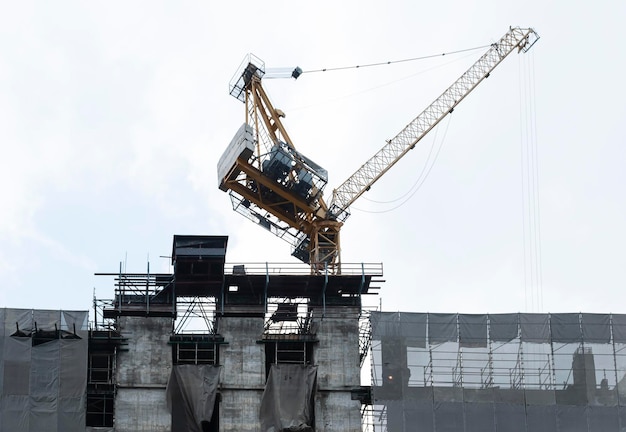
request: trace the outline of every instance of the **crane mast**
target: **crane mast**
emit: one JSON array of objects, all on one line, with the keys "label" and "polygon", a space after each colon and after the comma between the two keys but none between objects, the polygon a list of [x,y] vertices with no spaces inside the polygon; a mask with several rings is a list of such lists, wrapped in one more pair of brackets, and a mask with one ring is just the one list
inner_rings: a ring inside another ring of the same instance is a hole
[{"label": "crane mast", "polygon": [[[527,52],[539,37],[533,29],[512,27],[499,41],[495,43],[457,80],[421,113],[351,176],[333,191],[329,205],[323,200],[323,192],[328,180],[327,171],[297,151],[282,123],[283,112],[273,107],[261,84],[265,71],[263,62],[251,55],[246,58],[231,81],[230,94],[246,104],[245,121],[220,159],[218,166],[219,189],[229,192],[233,209],[291,244],[293,248],[292,255],[311,266],[311,272],[341,273],[340,246],[340,230],[349,214],[349,207],[410,150],[447,115],[513,51]],[[294,74],[302,72],[296,69]]]}]

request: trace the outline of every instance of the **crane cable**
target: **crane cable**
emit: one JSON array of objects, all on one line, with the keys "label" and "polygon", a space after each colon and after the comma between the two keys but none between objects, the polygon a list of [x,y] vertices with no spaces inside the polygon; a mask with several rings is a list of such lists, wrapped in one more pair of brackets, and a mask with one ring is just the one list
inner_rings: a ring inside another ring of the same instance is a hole
[{"label": "crane cable", "polygon": [[[397,201],[403,199],[399,204],[388,209],[376,211],[360,209],[353,205],[349,208],[366,213],[387,213],[395,210],[401,207],[409,201],[421,188],[428,177],[433,167],[436,162],[444,143],[448,130],[451,118],[449,115],[447,120],[443,136],[437,148],[436,134],[435,135],[426,161],[417,179],[414,183],[404,195],[391,201],[377,201],[363,197],[365,200],[376,203],[385,204],[392,203]],[[433,151],[436,146],[436,150],[433,157]],[[435,132],[439,131],[437,128]],[[432,163],[430,161],[432,156]]]},{"label": "crane cable", "polygon": [[336,71],[372,67],[402,63],[422,60],[455,54],[484,49],[492,45],[484,45],[476,47],[453,51],[446,52],[439,54],[435,54],[424,56],[391,61],[379,62],[360,65],[315,69],[302,71],[302,74],[308,73],[312,73]]},{"label": "crane cable", "polygon": [[539,184],[538,151],[535,100],[534,59],[532,55],[527,59],[520,59],[519,66],[520,88],[520,126],[521,176],[522,224],[523,244],[524,288],[526,304],[526,309],[532,312],[543,312],[543,300],[540,213]]}]

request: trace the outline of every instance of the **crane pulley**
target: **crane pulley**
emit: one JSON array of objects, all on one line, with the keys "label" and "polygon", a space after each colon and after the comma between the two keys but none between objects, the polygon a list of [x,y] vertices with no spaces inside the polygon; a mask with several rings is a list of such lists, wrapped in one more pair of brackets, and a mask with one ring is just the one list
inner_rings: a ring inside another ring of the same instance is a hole
[{"label": "crane pulley", "polygon": [[[220,159],[218,166],[219,188],[229,193],[234,210],[291,243],[293,247],[292,255],[310,265],[313,272],[327,271],[333,273],[341,273],[340,246],[340,230],[349,214],[349,207],[394,165],[446,116],[514,50],[527,52],[540,37],[532,28],[512,27],[499,41],[495,43],[458,79],[397,135],[389,141],[351,176],[333,191],[330,201],[327,205],[322,195],[328,180],[327,171],[297,151],[282,123],[283,112],[273,107],[261,84],[265,71],[263,62],[251,55],[246,58],[231,81],[230,94],[246,104],[245,121]],[[298,69],[294,69],[295,79],[302,72]]]}]

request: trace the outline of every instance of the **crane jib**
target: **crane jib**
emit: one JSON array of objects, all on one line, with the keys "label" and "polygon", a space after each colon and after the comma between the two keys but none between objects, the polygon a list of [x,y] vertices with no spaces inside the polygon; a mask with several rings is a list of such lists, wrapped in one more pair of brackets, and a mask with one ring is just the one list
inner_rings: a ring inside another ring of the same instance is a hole
[{"label": "crane jib", "polygon": [[532,47],[539,37],[533,29],[516,28],[512,28],[496,43],[492,44],[487,52],[476,62],[458,79],[395,137],[387,142],[385,146],[380,150],[343,183],[333,191],[333,196],[329,206],[329,218],[335,218],[348,211],[349,206],[365,192],[394,165],[449,113],[483,80],[488,77],[495,67],[516,48],[520,51],[526,52]]}]

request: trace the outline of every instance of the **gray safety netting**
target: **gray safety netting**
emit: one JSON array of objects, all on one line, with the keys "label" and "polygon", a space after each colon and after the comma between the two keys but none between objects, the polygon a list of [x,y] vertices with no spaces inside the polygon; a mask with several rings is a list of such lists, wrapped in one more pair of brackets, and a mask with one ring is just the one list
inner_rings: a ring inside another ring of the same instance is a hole
[{"label": "gray safety netting", "polygon": [[0,309],[0,347],[2,354],[0,361],[0,430],[15,432],[58,432],[85,431],[85,397],[87,378],[88,332],[87,323],[88,315],[87,311],[62,311],[19,309]]},{"label": "gray safety netting", "polygon": [[372,382],[373,414],[368,422],[387,431],[519,432],[616,432],[626,430],[626,315],[575,313],[551,314],[446,314],[373,312],[370,318],[372,330]]},{"label": "gray safety netting", "polygon": [[312,365],[290,364],[272,364],[261,403],[260,413],[261,427],[262,432],[276,432],[291,431],[308,432],[312,431],[314,408],[313,404],[316,385],[317,367]]},{"label": "gray safety netting", "polygon": [[167,385],[166,395],[168,408],[172,414],[172,432],[202,432],[212,419],[220,376],[221,366],[207,365],[176,365],[172,369]]}]

